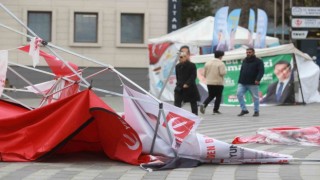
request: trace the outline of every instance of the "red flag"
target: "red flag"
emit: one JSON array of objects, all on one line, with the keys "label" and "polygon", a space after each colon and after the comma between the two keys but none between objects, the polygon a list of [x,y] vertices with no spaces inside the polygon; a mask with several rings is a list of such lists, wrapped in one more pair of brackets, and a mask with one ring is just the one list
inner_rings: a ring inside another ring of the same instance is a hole
[{"label": "red flag", "polygon": [[156,64],[159,60],[162,55],[165,51],[171,44],[172,43],[162,43],[160,44],[150,44],[148,45],[149,55],[150,64]]},{"label": "red flag", "polygon": [[[40,50],[40,56],[42,56],[46,61],[53,73],[57,76],[63,76],[70,75],[74,74],[63,62],[56,57],[52,55],[48,54],[45,52]],[[71,62],[66,62],[76,71],[78,71],[78,66],[75,64]],[[27,45],[18,49],[27,52],[29,52],[30,47],[31,46]]]}]

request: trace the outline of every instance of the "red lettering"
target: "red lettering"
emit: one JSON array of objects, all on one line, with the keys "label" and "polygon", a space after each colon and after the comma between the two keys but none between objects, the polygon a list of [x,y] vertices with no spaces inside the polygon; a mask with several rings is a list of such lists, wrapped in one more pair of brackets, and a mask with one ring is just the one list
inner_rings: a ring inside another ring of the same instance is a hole
[{"label": "red lettering", "polygon": [[214,153],[216,153],[215,148],[215,146],[208,146],[207,149],[207,158],[212,159],[214,159],[216,154]]},{"label": "red lettering", "polygon": [[205,143],[213,143],[213,139],[205,139]]}]

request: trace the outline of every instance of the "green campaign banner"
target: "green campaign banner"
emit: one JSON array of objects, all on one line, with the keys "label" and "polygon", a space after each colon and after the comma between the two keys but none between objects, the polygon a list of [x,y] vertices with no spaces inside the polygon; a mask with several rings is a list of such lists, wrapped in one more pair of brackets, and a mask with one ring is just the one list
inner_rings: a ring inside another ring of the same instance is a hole
[{"label": "green campaign banner", "polygon": [[[220,103],[227,105],[238,105],[237,93],[238,79],[241,67],[242,60],[234,60],[224,61],[226,67],[227,73],[224,78],[224,86],[222,102]],[[290,64],[289,68],[293,67],[292,62],[292,54],[282,54],[275,56],[268,56],[260,58],[264,61],[265,72],[263,77],[260,83],[259,92],[259,96],[262,103],[263,103],[263,99],[267,94],[268,89],[270,85],[276,83],[278,80],[274,67],[279,61],[286,61]],[[200,83],[203,87],[205,83],[205,79],[203,76],[204,63],[196,63],[198,74],[197,79],[198,89],[199,87]],[[246,92],[245,98],[246,104],[252,104],[253,102],[251,96],[249,92]],[[199,90],[202,97],[201,100],[203,101],[207,97],[207,93],[201,93],[202,91]],[[290,78],[294,78],[291,76],[290,74]]]}]

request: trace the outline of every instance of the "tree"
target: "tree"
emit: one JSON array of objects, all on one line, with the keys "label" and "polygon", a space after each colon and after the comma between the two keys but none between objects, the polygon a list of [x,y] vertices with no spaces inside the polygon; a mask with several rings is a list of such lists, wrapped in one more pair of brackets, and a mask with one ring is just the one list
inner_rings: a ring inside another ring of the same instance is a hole
[{"label": "tree", "polygon": [[199,20],[203,18],[208,16],[212,16],[212,5],[211,0],[181,0],[182,5],[181,22],[182,27],[183,27],[191,23]]},{"label": "tree", "polygon": [[310,7],[315,6],[313,7],[320,6],[320,0],[293,0],[293,5],[296,6],[306,6]]}]

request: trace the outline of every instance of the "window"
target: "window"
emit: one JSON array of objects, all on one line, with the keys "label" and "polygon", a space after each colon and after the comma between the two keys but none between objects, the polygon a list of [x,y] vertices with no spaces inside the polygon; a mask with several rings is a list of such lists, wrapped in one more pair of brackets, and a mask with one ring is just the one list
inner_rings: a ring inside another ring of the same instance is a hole
[{"label": "window", "polygon": [[148,15],[147,13],[143,11],[129,10],[119,10],[117,14],[117,47],[147,47],[146,42],[148,31]]},{"label": "window", "polygon": [[138,14],[122,13],[121,16],[121,31],[120,42],[123,43],[133,43],[140,44],[144,43],[144,14]]},{"label": "window", "polygon": [[[27,24],[30,29],[36,33],[39,37],[48,42],[51,42],[52,40],[52,13],[50,12],[32,11],[28,11],[27,16]],[[29,31],[28,33],[30,35],[31,35]]]},{"label": "window", "polygon": [[102,45],[102,36],[103,18],[103,14],[101,10],[71,10],[70,13],[70,17],[69,38],[69,46],[86,47],[101,47]]},{"label": "window", "polygon": [[77,12],[75,13],[74,14],[74,40],[72,40],[76,43],[97,43],[98,41],[98,13],[83,13]]}]

